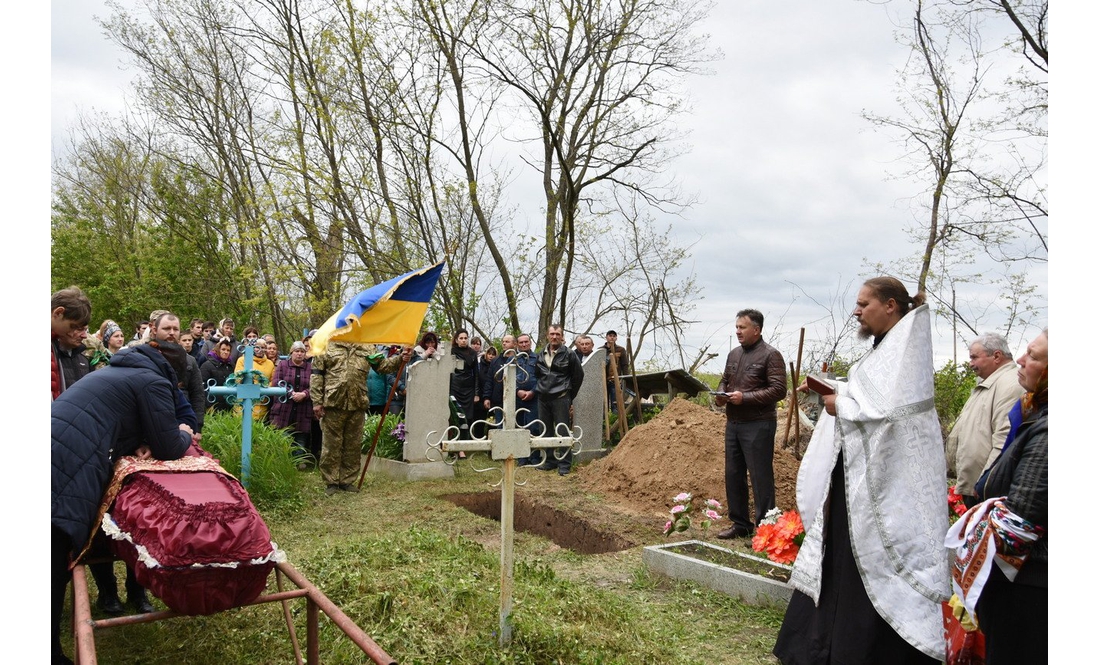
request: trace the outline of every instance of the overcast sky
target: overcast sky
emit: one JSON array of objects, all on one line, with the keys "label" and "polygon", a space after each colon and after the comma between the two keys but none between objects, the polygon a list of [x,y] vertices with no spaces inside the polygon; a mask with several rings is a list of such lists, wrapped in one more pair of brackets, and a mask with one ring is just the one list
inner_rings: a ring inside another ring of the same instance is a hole
[{"label": "overcast sky", "polygon": [[[765,314],[765,336],[793,361],[800,327],[806,326],[808,341],[825,337],[830,304],[839,300],[834,315],[849,312],[861,280],[871,275],[866,263],[891,261],[915,254],[917,247],[903,231],[923,212],[911,202],[926,187],[923,183],[891,178],[903,171],[898,145],[859,116],[863,109],[882,114],[896,113],[896,72],[907,55],[894,39],[898,7],[859,0],[755,0],[717,2],[704,29],[724,57],[710,66],[715,73],[689,81],[694,110],[682,119],[692,151],[674,161],[668,170],[699,202],[682,217],[658,218],[685,243],[694,243],[691,266],[702,289],[687,342],[694,347],[707,344],[724,356],[733,340],[733,313],[752,306]],[[108,15],[102,0],[54,0],[52,7],[51,132],[56,153],[78,112],[119,112],[128,93],[130,74],[120,69],[120,52],[102,36],[92,17]],[[965,360],[965,346],[952,347],[950,321],[935,321],[937,366],[950,359],[954,350]],[[1032,267],[1032,278],[1045,307],[1047,280],[1045,266]],[[1011,343],[1022,348],[1035,329],[1015,331]],[[991,298],[972,286],[960,290],[959,298]],[[538,218],[538,209],[529,204],[520,209],[521,216]],[[622,334],[630,322],[607,322]],[[1004,323],[991,317],[982,324],[994,329]],[[705,367],[717,372],[722,364],[717,358]]]}]

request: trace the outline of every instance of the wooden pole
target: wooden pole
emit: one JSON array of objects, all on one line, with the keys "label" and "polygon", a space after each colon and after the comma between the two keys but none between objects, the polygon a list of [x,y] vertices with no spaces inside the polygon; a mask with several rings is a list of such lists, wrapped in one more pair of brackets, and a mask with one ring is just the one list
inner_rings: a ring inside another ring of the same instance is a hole
[{"label": "wooden pole", "polygon": [[609,397],[607,389],[607,383],[606,379],[603,383],[603,387],[602,391],[605,420],[605,440],[610,442],[611,433],[610,418],[609,419],[610,411]]},{"label": "wooden pole", "polygon": [[800,329],[800,334],[797,357],[797,365],[791,364],[791,398],[785,432],[783,440],[785,445],[789,440],[789,436],[793,418],[795,425],[795,429],[796,443],[795,448],[797,452],[797,442],[799,435],[799,421],[795,416],[795,411],[798,407],[797,387],[800,385],[800,370],[804,339],[805,329],[804,327]]},{"label": "wooden pole", "polygon": [[786,421],[783,440],[785,446],[789,444],[790,440],[790,434],[794,412],[797,407],[797,390],[798,384],[795,380],[794,375],[794,363],[789,361],[789,367],[791,375],[791,384],[792,382],[791,394]]},{"label": "wooden pole", "polygon": [[365,463],[363,465],[357,487],[361,489],[364,481],[365,475],[375,449],[391,403],[396,391],[406,360],[403,356],[401,362],[395,374],[396,377],[388,397],[374,434],[371,445],[368,451]]},{"label": "wooden pole", "polygon": [[642,424],[643,416],[641,404],[641,396],[634,364],[630,337],[628,335],[627,342],[627,354],[630,365],[631,374],[635,397],[635,406],[636,424]]},{"label": "wooden pole", "polygon": [[616,388],[616,405],[618,417],[618,427],[620,431],[620,440],[627,435],[625,405],[622,392],[622,386],[619,381],[619,377],[617,367],[618,352],[614,351],[614,347],[612,347],[612,358],[609,366],[613,384]]}]

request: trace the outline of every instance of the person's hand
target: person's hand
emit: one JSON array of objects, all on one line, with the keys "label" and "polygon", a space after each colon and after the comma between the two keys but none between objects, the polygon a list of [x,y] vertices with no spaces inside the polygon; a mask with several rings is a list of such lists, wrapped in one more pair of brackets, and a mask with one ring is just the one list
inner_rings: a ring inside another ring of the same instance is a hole
[{"label": "person's hand", "polygon": [[796,391],[801,392],[809,392],[808,382],[804,379],[801,384],[796,388]]},{"label": "person's hand", "polygon": [[180,423],[178,426],[180,430],[181,430],[194,437],[194,432],[190,426],[184,423]]},{"label": "person's hand", "polygon": [[721,407],[725,406],[729,399],[728,393],[720,393],[716,395],[714,400],[717,407]]},{"label": "person's hand", "polygon": [[837,395],[835,394],[828,395],[822,396],[825,411],[832,416],[836,416],[836,408],[835,404]]},{"label": "person's hand", "polygon": [[324,417],[324,409],[322,405],[318,404],[313,407],[313,412],[315,417],[319,419]]},{"label": "person's hand", "polygon": [[291,399],[296,402],[300,402],[304,400],[307,395],[305,391],[293,392]]},{"label": "person's hand", "polygon": [[491,401],[488,399],[484,399],[483,402],[483,406],[486,410],[490,409],[491,405]]},{"label": "person's hand", "polygon": [[735,405],[739,405],[743,403],[743,393],[740,391],[734,391],[729,394],[729,402]]},{"label": "person's hand", "polygon": [[140,460],[144,460],[151,459],[152,455],[150,447],[147,445],[141,445],[134,451],[133,455]]}]

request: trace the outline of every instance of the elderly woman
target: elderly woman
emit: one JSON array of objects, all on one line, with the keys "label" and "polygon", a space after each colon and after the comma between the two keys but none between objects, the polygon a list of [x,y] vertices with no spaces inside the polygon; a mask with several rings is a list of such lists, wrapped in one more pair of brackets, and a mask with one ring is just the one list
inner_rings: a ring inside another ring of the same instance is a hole
[{"label": "elderly woman", "polygon": [[[998,458],[979,480],[975,488],[982,503],[970,510],[948,534],[948,546],[957,545],[954,571],[957,589],[967,601],[968,591],[979,594],[976,603],[977,621],[986,638],[986,664],[1047,662],[1048,601],[1047,584],[1048,562],[1048,330],[1044,331],[1028,345],[1025,353],[1018,359],[1020,384],[1027,392],[1009,415],[1011,429]],[[998,557],[994,565],[981,565],[981,557]],[[968,521],[977,525],[968,535],[963,532]],[[963,573],[977,571],[976,579]],[[960,536],[956,543],[951,542],[952,536]],[[969,598],[968,608],[975,605]]]},{"label": "elderly woman", "polygon": [[299,461],[298,470],[305,470],[308,466],[307,458],[310,454],[310,442],[313,420],[313,405],[309,395],[309,386],[311,370],[311,363],[306,357],[307,345],[300,341],[296,341],[291,345],[289,357],[278,362],[272,381],[276,385],[281,381],[286,382],[288,399],[284,402],[276,400],[270,407],[270,422],[275,427],[289,429],[294,441],[294,456]]}]

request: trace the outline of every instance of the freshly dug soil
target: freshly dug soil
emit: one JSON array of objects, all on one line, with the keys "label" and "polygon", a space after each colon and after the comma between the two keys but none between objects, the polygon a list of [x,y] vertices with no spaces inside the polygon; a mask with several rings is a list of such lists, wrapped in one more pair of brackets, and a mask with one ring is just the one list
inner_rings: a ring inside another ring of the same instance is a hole
[{"label": "freshly dug soil", "polygon": [[[674,399],[664,410],[649,422],[633,428],[607,456],[577,470],[578,479],[584,487],[634,511],[666,519],[674,496],[683,491],[702,499],[717,499],[723,506],[723,517],[727,511],[724,475],[724,433],[726,420],[724,414],[682,399]],[[796,509],[795,490],[799,462],[783,443],[787,412],[780,410],[773,463],[777,506],[783,510]],[[753,508],[750,489],[750,515]],[[803,439],[808,439],[808,433],[803,432]]]}]

